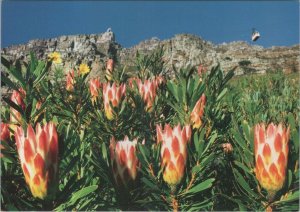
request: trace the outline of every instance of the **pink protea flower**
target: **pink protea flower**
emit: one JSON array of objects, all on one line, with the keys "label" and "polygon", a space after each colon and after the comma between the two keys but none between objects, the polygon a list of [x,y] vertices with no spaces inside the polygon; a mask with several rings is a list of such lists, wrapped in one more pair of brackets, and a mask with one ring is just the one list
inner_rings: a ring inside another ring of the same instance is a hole
[{"label": "pink protea flower", "polygon": [[[10,138],[9,124],[3,123],[1,123],[1,128],[0,126],[1,130],[0,134],[1,140],[0,138],[1,142],[4,141],[8,141]],[[0,148],[1,150],[6,148],[4,148],[4,147],[0,142]],[[1,154],[0,152],[0,158],[4,157],[3,156],[2,152]]]},{"label": "pink protea flower", "polygon": [[255,170],[256,176],[261,186],[267,190],[269,194],[274,194],[283,187],[286,177],[286,172],[288,157],[288,152],[289,150],[288,145],[290,133],[290,129],[288,126],[287,130],[281,123],[277,126],[272,123],[268,125],[267,130],[265,124],[256,124],[254,131],[254,138],[255,158],[256,168]]},{"label": "pink protea flower", "polygon": [[[0,148],[1,152],[3,148],[4,150],[5,148],[0,142]],[[4,156],[0,151],[0,158],[4,157]]]},{"label": "pink protea flower", "polygon": [[184,171],[186,163],[187,157],[187,144],[191,137],[191,130],[190,126],[186,126],[181,129],[181,127],[179,124],[172,129],[169,124],[165,124],[164,131],[160,125],[156,125],[157,138],[157,142],[162,142],[161,149],[161,166],[164,167],[163,177],[164,181],[170,185],[176,185],[180,182],[184,175]]},{"label": "pink protea flower", "polygon": [[155,100],[157,88],[157,85],[155,80],[151,81],[152,80],[145,80],[143,83],[139,78],[137,81],[139,92],[146,105],[146,111],[151,111],[153,108],[153,104]]},{"label": "pink protea flower", "polygon": [[166,81],[164,77],[162,76],[156,76],[155,78],[156,86],[158,87],[163,84],[165,84]]},{"label": "pink protea flower", "polygon": [[114,63],[113,59],[108,59],[106,66],[106,75],[105,75],[107,80],[110,81],[112,80],[113,73],[114,67]]},{"label": "pink protea flower", "polygon": [[91,79],[89,85],[90,91],[92,98],[92,102],[95,102],[97,98],[99,95],[98,93],[101,86],[100,80],[98,79]]},{"label": "pink protea flower", "polygon": [[113,137],[110,141],[110,151],[111,163],[114,177],[115,181],[118,186],[127,186],[130,181],[134,181],[135,180],[137,175],[138,159],[136,155],[136,147],[137,141],[135,138],[133,141],[129,141],[128,137],[127,136],[121,141],[115,142],[115,140]]},{"label": "pink protea flower", "polygon": [[200,74],[200,76],[206,72],[206,68],[204,68],[204,67],[201,63],[198,67],[198,71],[197,69],[199,76]]},{"label": "pink protea flower", "polygon": [[128,84],[131,89],[135,88],[134,87],[134,82],[137,83],[138,79],[137,77],[130,77],[128,80]]},{"label": "pink protea flower", "polygon": [[9,124],[5,123],[1,123],[1,134],[0,132],[1,141],[5,141],[9,139],[10,137]]},{"label": "pink protea flower", "polygon": [[[10,100],[16,104],[21,107],[22,110],[25,110],[26,105],[25,107],[24,99],[26,95],[26,93],[21,87],[18,91],[14,90],[13,92]],[[17,123],[21,123],[22,121],[22,115],[16,110],[12,107],[10,109],[10,120],[13,124]]]},{"label": "pink protea flower", "polygon": [[42,101],[38,101],[36,104],[36,109],[39,110],[40,109],[42,105]]},{"label": "pink protea flower", "polygon": [[206,102],[206,98],[205,94],[202,94],[202,95],[198,101],[197,101],[195,106],[194,107],[190,116],[190,119],[193,125],[193,128],[197,128],[198,130],[202,124],[202,120],[201,120],[203,116],[204,112],[204,110]]},{"label": "pink protea flower", "polygon": [[26,135],[22,128],[23,127],[18,127],[15,133],[15,137],[17,148],[18,154],[23,172],[25,177],[26,183],[29,185],[32,195],[41,199],[44,199],[48,193],[48,190],[51,183],[55,181],[57,172],[58,158],[58,137],[56,129],[54,123],[48,123],[43,127],[41,127],[40,124],[37,124],[35,133],[31,125],[28,125]]},{"label": "pink protea flower", "polygon": [[73,69],[69,71],[66,76],[66,90],[69,91],[73,91],[75,82],[75,74]]},{"label": "pink protea flower", "polygon": [[121,101],[123,96],[125,96],[126,86],[125,84],[121,84],[120,86],[117,86],[115,82],[111,85],[110,83],[106,83],[104,84],[103,85],[103,92],[104,108],[107,119],[112,120],[114,119],[113,109],[110,104],[112,104],[113,107],[118,107]]}]

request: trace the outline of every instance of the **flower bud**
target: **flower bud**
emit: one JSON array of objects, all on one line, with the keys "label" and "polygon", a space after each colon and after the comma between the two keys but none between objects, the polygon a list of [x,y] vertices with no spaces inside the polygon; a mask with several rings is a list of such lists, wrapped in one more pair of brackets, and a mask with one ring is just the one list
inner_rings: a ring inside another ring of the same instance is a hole
[{"label": "flower bud", "polygon": [[[1,123],[1,128],[0,126],[1,130],[0,134],[1,140],[0,147],[1,151],[3,149],[5,149],[3,145],[1,144],[3,140],[4,141],[8,141],[10,138],[9,124],[3,123]],[[2,152],[1,154],[0,152],[0,158],[4,157],[3,156]]]},{"label": "flower bud", "polygon": [[149,80],[145,80],[144,83],[139,79],[137,81],[139,92],[146,105],[146,111],[151,111],[153,108],[153,104],[155,100],[157,87],[156,82],[155,80],[151,81]]},{"label": "flower bud", "polygon": [[5,123],[1,123],[1,134],[0,132],[1,141],[5,141],[9,140],[10,137],[9,124]]},{"label": "flower bud", "polygon": [[98,79],[91,79],[89,85],[90,91],[92,98],[92,102],[95,102],[99,94],[98,93],[101,86],[100,80]]},{"label": "flower bud", "polygon": [[114,64],[114,63],[113,59],[108,59],[106,67],[106,74],[105,76],[108,81],[111,81],[113,76]]},{"label": "flower bud", "polygon": [[255,150],[256,176],[261,186],[266,189],[270,193],[275,193],[283,187],[286,177],[286,172],[288,157],[288,152],[289,150],[288,145],[290,133],[290,129],[288,126],[287,130],[281,123],[277,126],[272,123],[268,125],[267,130],[265,124],[256,124],[254,131],[254,146]]},{"label": "flower bud", "polygon": [[130,88],[133,89],[135,84],[136,82],[137,84],[138,78],[136,77],[130,77],[127,81]]},{"label": "flower bud", "polygon": [[204,110],[206,102],[206,98],[205,94],[202,94],[202,95],[195,105],[193,110],[190,116],[190,119],[193,125],[193,128],[197,128],[196,129],[200,128],[202,124],[202,120],[201,120],[203,116],[204,112]]},{"label": "flower bud", "polygon": [[118,87],[115,82],[111,85],[110,83],[107,83],[103,84],[103,92],[104,108],[107,119],[112,120],[114,119],[113,109],[110,104],[112,104],[113,107],[118,107],[121,101],[123,96],[125,96],[126,86],[125,84],[122,84]]},{"label": "flower bud", "polygon": [[178,124],[173,130],[167,123],[163,131],[162,127],[158,124],[156,128],[157,134],[157,142],[162,142],[161,149],[161,165],[164,169],[163,173],[163,177],[164,181],[170,185],[176,185],[180,182],[183,177],[187,158],[187,143],[191,137],[191,130],[190,126],[186,126],[181,129],[181,126]]},{"label": "flower bud", "polygon": [[222,146],[224,153],[229,154],[232,152],[233,152],[233,148],[231,144],[229,143],[223,143]]},{"label": "flower bud", "polygon": [[23,127],[18,127],[15,133],[15,138],[18,154],[23,172],[25,177],[26,183],[29,185],[32,195],[41,199],[44,199],[47,195],[51,185],[55,180],[57,175],[58,155],[58,137],[56,129],[54,123],[48,123],[43,127],[41,127],[40,124],[37,124],[35,133],[31,125],[28,125],[26,135],[22,128]]},{"label": "flower bud", "polygon": [[206,70],[202,64],[201,63],[198,67],[198,71],[197,69],[199,76],[200,74],[200,76],[206,72]]},{"label": "flower bud", "polygon": [[66,76],[66,90],[69,91],[73,91],[75,82],[75,77],[74,79],[75,75],[73,68]]},{"label": "flower bud", "polygon": [[[25,107],[24,99],[26,95],[26,93],[21,87],[18,91],[14,90],[13,92],[10,100],[16,104],[16,105],[20,106],[22,110],[25,110],[26,105]],[[10,120],[13,124],[17,123],[21,123],[22,121],[22,115],[16,110],[12,107],[10,109]]]},{"label": "flower bud", "polygon": [[130,181],[134,181],[135,180],[137,175],[138,159],[136,155],[136,148],[137,140],[129,141],[128,137],[126,136],[123,140],[116,143],[114,138],[111,139],[110,144],[110,151],[111,163],[114,177],[115,181],[118,186],[127,186]]},{"label": "flower bud", "polygon": [[156,87],[160,87],[159,86],[166,83],[166,81],[164,77],[162,76],[156,76],[155,79]]}]

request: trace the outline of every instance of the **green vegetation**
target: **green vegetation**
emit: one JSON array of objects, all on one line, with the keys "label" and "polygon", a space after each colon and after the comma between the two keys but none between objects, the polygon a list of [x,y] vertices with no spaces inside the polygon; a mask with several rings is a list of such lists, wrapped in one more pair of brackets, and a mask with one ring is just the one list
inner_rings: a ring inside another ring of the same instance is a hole
[{"label": "green vegetation", "polygon": [[[86,65],[72,67],[72,71],[63,69],[56,61],[61,60],[56,52],[49,61],[38,61],[33,54],[28,64],[19,62],[13,65],[3,58],[1,59],[5,72],[0,80],[15,91],[16,98],[4,98],[6,105],[1,108],[2,122],[8,124],[10,135],[4,136],[5,128],[1,128],[1,210],[86,210],[90,211],[109,210],[205,211],[217,210],[242,211],[246,210],[257,211],[268,210],[299,211],[299,74],[284,75],[280,72],[264,75],[249,75],[234,77],[234,69],[225,74],[219,66],[212,68],[209,72],[198,74],[195,67],[177,70],[173,79],[165,72],[161,49],[150,55],[137,54],[135,70],[139,72],[134,75],[121,64],[110,64],[106,71],[107,77],[102,76],[98,79],[87,80],[89,69]],[[275,146],[270,154],[277,155],[281,152],[280,159],[272,160],[273,165],[264,174],[263,181],[259,179],[261,167],[257,155],[268,165],[269,148],[263,153],[255,152],[256,139],[269,140],[267,145]],[[33,132],[23,133],[30,138],[17,141],[31,144],[32,150],[26,145],[16,147],[16,138],[22,137],[21,129],[25,131],[30,126],[46,125],[47,122],[55,125],[58,138],[49,139],[54,133],[53,128],[45,129],[46,135],[35,132],[37,136],[33,138]],[[257,133],[258,125],[275,126],[273,131],[267,134]],[[45,143],[55,141],[58,140],[58,146],[45,147]],[[43,192],[36,192],[41,188],[41,182],[46,182],[47,186]],[[50,68],[55,69],[54,78],[48,76]],[[272,182],[273,176],[268,174],[280,172],[276,179]],[[49,164],[58,170],[50,172]],[[24,166],[30,167],[29,177]],[[54,158],[56,149],[58,162]]]}]

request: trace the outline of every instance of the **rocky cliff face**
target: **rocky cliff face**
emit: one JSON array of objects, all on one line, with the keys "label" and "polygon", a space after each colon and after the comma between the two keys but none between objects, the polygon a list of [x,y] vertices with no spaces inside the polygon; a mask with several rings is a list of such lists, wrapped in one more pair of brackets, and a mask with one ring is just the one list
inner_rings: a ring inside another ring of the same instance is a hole
[{"label": "rocky cliff face", "polygon": [[99,75],[104,66],[107,59],[112,57],[123,64],[132,65],[135,57],[136,51],[146,54],[150,52],[159,46],[163,45],[165,50],[164,57],[167,69],[172,69],[172,65],[178,68],[189,65],[194,66],[201,64],[205,67],[209,68],[219,63],[225,72],[236,66],[236,75],[251,72],[264,73],[269,70],[274,70],[281,69],[285,72],[299,72],[299,64],[300,58],[299,49],[299,45],[288,47],[280,47],[264,48],[260,46],[252,45],[241,41],[216,45],[210,42],[204,40],[197,36],[186,34],[179,34],[170,39],[161,41],[156,38],[144,41],[130,48],[123,48],[115,40],[114,34],[110,29],[106,32],[100,34],[63,36],[56,38],[41,40],[30,40],[27,44],[12,46],[1,50],[1,55],[13,61],[17,59],[27,59],[31,50],[41,59],[46,58],[49,53],[56,51],[61,53],[63,61],[63,65],[66,71],[73,66],[84,62],[89,64],[92,69],[91,76]]}]

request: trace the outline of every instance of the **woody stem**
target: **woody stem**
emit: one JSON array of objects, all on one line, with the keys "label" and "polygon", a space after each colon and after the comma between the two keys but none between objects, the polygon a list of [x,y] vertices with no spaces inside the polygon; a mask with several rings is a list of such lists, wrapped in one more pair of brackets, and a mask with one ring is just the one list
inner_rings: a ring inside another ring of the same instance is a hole
[{"label": "woody stem", "polygon": [[178,202],[174,195],[172,195],[172,204],[173,212],[177,212],[178,210]]}]

